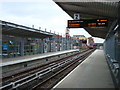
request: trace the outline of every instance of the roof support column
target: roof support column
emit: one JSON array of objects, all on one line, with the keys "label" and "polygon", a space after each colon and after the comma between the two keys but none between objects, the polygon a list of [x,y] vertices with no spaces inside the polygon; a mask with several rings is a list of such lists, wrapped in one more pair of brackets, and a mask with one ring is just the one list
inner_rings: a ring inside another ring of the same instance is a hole
[{"label": "roof support column", "polygon": [[[116,34],[117,32],[116,36],[117,34],[116,41],[116,58],[119,64],[119,67],[120,65],[120,55],[119,57],[120,53],[120,2],[119,0],[118,7],[118,15],[117,24],[118,26]],[[120,67],[118,69],[118,87],[120,87]]]},{"label": "roof support column", "polygon": [[49,37],[49,52],[53,51],[51,50],[52,46],[51,48],[52,44],[51,46],[52,37]]},{"label": "roof support column", "polygon": [[120,2],[119,0],[118,7],[118,25],[120,25]]},{"label": "roof support column", "polygon": [[41,53],[44,53],[44,42],[45,44],[44,39],[41,39],[41,46],[40,47],[41,51],[40,49]]},{"label": "roof support column", "polygon": [[24,38],[21,38],[20,45],[20,55],[23,56],[24,56]]}]

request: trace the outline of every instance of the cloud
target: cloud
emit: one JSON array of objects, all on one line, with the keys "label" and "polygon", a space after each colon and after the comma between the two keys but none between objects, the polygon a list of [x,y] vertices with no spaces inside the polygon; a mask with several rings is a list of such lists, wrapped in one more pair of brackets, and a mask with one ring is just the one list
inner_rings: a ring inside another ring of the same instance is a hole
[{"label": "cloud", "polygon": [[3,16],[1,19],[1,20],[14,23],[17,24],[25,26],[29,26],[30,27],[34,24],[37,26],[41,24],[42,24],[42,20],[31,17],[26,17],[22,18],[24,17],[13,16],[9,16],[5,17]]},{"label": "cloud", "polygon": [[[49,16],[52,15],[53,10],[54,11],[55,11],[59,8],[56,6],[55,8],[54,4],[56,3],[47,3],[43,2],[45,3],[42,3],[38,2],[40,3],[34,2],[35,3],[27,2],[19,2],[21,3],[15,2],[8,2],[0,4],[2,5],[2,13],[8,15],[6,14],[10,15],[25,16],[30,16],[28,15],[33,16],[39,17],[42,16],[44,13],[44,16],[48,17],[49,14]],[[53,13],[54,14],[56,12]]]},{"label": "cloud", "polygon": [[0,2],[51,2],[51,0],[0,0]]},{"label": "cloud", "polygon": [[[45,30],[46,27],[47,31],[50,31],[50,29],[53,33],[55,31],[57,33],[62,34],[60,33],[65,34],[66,29],[67,25],[67,20],[71,20],[71,17],[68,15],[58,6],[51,0],[2,0],[0,4],[0,12],[1,10],[0,18],[1,20],[10,22],[15,23],[21,25],[32,27],[33,24],[36,29],[38,29],[40,26],[42,30]],[[77,35],[81,34],[79,35],[85,35],[87,37],[92,36],[90,35],[83,29],[70,29],[70,34],[73,35],[73,34]],[[95,39],[96,41],[98,40],[96,39]],[[100,41],[99,39],[98,41]]]}]

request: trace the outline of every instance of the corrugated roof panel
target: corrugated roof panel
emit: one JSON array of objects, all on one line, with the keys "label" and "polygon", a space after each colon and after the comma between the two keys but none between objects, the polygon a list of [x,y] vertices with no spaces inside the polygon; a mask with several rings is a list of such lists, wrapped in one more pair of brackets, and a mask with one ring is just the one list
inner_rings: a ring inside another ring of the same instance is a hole
[{"label": "corrugated roof panel", "polygon": [[85,28],[87,32],[94,36],[99,36],[97,37],[105,38],[105,35],[106,37],[108,31],[109,31],[110,26],[111,26],[113,21],[116,20],[118,11],[118,1],[120,0],[115,0],[114,2],[110,0],[53,0],[58,2],[55,3],[57,4],[68,14],[73,18],[74,18],[74,14],[76,13],[80,13],[80,18],[101,18],[105,17],[103,18],[108,18],[109,21],[108,26],[107,28],[101,28],[103,29],[98,28],[92,29],[94,28]]}]

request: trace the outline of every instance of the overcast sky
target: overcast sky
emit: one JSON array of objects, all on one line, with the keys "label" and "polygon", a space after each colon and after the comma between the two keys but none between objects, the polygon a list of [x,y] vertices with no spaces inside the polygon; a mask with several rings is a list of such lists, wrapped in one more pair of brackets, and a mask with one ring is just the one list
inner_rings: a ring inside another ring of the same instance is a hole
[{"label": "overcast sky", "polygon": [[[56,31],[54,32],[64,35],[67,25],[67,20],[72,20],[72,18],[66,13],[56,4],[51,0],[41,0],[37,1],[33,0],[23,0],[25,1],[11,0],[8,1],[4,0],[2,1],[0,0],[0,12],[1,10],[0,18],[1,20],[14,23],[21,25],[32,27],[33,24],[34,26],[34,28],[39,29],[40,26],[42,30],[45,30],[45,27],[47,31],[51,31],[50,30],[53,32]],[[70,35],[86,35],[84,36],[89,37],[92,36],[88,34],[84,29],[80,28],[81,29],[70,29]],[[102,42],[105,40],[101,39],[95,38],[95,42],[100,43],[98,42]]]}]

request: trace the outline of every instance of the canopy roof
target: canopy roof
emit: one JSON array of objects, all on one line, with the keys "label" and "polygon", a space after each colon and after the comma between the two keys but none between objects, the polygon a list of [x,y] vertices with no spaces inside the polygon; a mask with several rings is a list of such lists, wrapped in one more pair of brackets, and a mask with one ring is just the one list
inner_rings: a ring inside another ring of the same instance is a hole
[{"label": "canopy roof", "polygon": [[89,19],[104,18],[108,18],[108,27],[102,28],[94,27],[96,28],[90,27],[84,28],[88,33],[95,37],[104,38],[105,38],[112,24],[117,18],[118,14],[117,16],[118,10],[118,0],[114,1],[114,2],[111,0],[101,0],[103,1],[99,0],[53,0],[56,4],[62,8],[67,14],[73,18],[74,18],[74,14],[77,13],[81,14],[80,15],[80,18],[83,19]]},{"label": "canopy roof", "polygon": [[8,22],[4,21],[1,21],[0,24],[2,27],[2,34],[6,35],[10,35],[22,37],[26,37],[39,38],[44,38],[51,37],[55,34],[53,33],[44,31],[32,28],[20,25]]}]

